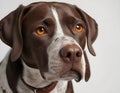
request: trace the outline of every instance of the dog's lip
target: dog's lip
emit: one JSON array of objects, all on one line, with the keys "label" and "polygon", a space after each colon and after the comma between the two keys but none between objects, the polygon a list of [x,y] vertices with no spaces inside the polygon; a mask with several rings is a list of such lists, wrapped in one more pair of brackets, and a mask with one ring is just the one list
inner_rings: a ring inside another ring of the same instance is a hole
[{"label": "dog's lip", "polygon": [[74,69],[70,69],[70,70],[61,75],[61,78],[66,77],[75,77],[73,79],[77,82],[78,82],[82,79],[82,75],[81,72]]},{"label": "dog's lip", "polygon": [[68,80],[68,81],[73,79],[74,80],[77,82],[79,82],[83,77],[82,71],[79,70],[81,69],[68,68],[70,69],[65,70],[60,73],[55,73],[57,74],[50,72],[48,72],[44,73],[43,78],[44,79],[48,81],[56,81],[61,79],[62,80]]},{"label": "dog's lip", "polygon": [[80,73],[81,72],[73,69],[70,70],[73,71],[77,76],[78,77],[74,80],[77,82],[79,82],[82,78],[82,74]]}]

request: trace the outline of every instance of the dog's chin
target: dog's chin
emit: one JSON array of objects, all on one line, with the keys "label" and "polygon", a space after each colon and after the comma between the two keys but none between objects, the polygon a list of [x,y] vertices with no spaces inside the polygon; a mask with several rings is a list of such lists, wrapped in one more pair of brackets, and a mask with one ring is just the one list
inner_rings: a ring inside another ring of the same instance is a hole
[{"label": "dog's chin", "polygon": [[71,68],[71,70],[67,72],[60,77],[61,78],[65,80],[68,80],[69,81],[74,79],[77,83],[78,82],[82,79],[82,74],[79,72],[75,70],[72,70]]},{"label": "dog's chin", "polygon": [[74,80],[77,82],[79,82],[82,78],[82,74],[79,72],[75,70],[72,70],[68,71],[61,75],[57,74],[49,73],[45,73],[44,75],[44,79],[50,82],[55,82],[56,81],[63,80],[67,81]]}]

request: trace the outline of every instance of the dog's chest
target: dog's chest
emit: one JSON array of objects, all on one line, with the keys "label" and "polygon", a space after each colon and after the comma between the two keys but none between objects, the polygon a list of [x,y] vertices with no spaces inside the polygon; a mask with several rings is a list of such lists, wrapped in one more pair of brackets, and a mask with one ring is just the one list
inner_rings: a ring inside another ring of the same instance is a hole
[{"label": "dog's chest", "polygon": [[54,90],[53,90],[49,93],[65,93],[67,88],[67,81],[59,81],[57,85]]}]

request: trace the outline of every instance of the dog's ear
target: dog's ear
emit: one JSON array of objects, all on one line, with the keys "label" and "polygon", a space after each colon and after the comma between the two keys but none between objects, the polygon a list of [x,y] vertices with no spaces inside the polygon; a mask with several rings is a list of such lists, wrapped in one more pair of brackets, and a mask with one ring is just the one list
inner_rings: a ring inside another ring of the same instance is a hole
[{"label": "dog's ear", "polygon": [[85,67],[85,81],[87,82],[89,79],[91,75],[90,68],[89,60],[88,59],[85,51],[84,50],[84,54],[85,64],[86,62]]},{"label": "dog's ear", "polygon": [[93,42],[96,40],[98,32],[98,27],[96,21],[92,18],[86,13],[82,10],[79,8],[75,6],[76,9],[84,21],[86,25],[87,29],[87,34],[86,32],[87,40],[87,44],[89,52],[94,56],[96,56],[96,55],[92,46]]},{"label": "dog's ear", "polygon": [[9,14],[4,18],[0,21],[0,36],[1,40],[12,48],[11,54],[10,58],[11,56],[11,61],[13,61],[13,62],[17,60],[20,56],[22,51],[23,43],[22,36],[21,27],[21,23],[22,13],[24,9],[24,6],[22,5],[20,5],[17,9]]}]

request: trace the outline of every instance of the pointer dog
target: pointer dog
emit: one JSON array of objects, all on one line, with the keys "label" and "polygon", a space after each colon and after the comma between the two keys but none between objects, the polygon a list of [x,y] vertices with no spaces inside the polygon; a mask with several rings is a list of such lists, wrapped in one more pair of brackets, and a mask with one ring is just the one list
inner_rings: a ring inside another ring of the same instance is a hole
[{"label": "pointer dog", "polygon": [[89,52],[94,56],[96,55],[92,46],[93,43],[96,39],[98,31],[97,30],[97,24],[93,18],[88,15],[82,10],[74,5],[62,3],[52,2],[36,2],[38,3],[33,3],[27,6],[20,5],[17,9],[9,14],[4,18],[0,22],[0,37],[2,41],[12,48],[4,59],[0,65],[0,93],[73,93],[73,86],[71,80],[73,79],[79,82],[83,77],[88,82],[90,75],[90,69],[88,60],[84,49],[87,44]]}]

